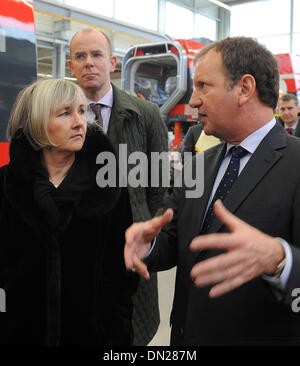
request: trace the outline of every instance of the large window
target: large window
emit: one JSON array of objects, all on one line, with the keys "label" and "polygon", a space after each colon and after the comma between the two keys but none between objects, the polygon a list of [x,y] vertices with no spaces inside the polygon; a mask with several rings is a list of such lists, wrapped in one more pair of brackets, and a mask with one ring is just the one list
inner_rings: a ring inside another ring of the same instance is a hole
[{"label": "large window", "polygon": [[[211,40],[216,40],[217,34],[217,25],[216,14],[210,14],[206,17],[206,13],[200,13],[207,10],[203,5],[202,0],[166,0],[162,4],[165,8],[163,20],[159,19],[159,0],[55,0],[58,2],[63,3],[94,14],[111,18],[117,21],[123,22],[154,31],[161,31],[168,35],[174,39],[179,38],[185,39],[200,38],[207,38]],[[160,27],[158,24],[160,21]]]},{"label": "large window", "polygon": [[293,37],[293,53],[298,54],[296,55],[300,55],[300,34],[295,34]]},{"label": "large window", "polygon": [[98,1],[92,0],[66,0],[63,2],[68,5],[80,8],[86,11],[87,11],[109,17],[113,17],[114,0],[96,0]]},{"label": "large window", "polygon": [[174,4],[167,1],[166,6],[165,31],[165,33],[174,38],[179,38],[188,39],[193,38],[193,12],[180,6]]},{"label": "large window", "polygon": [[122,21],[136,25],[141,27],[148,28],[153,30],[157,30],[158,8],[158,0],[149,0],[145,1],[137,0],[115,0],[115,18]]},{"label": "large window", "polygon": [[292,51],[297,54],[300,55],[300,21],[299,17],[300,11],[300,0],[294,0],[294,8],[293,15],[294,13],[293,27],[294,35],[293,33]]},{"label": "large window", "polygon": [[217,40],[216,39],[217,25],[215,20],[209,18],[199,14],[195,14],[194,31],[194,38],[198,38],[202,37],[207,38],[213,41]]},{"label": "large window", "polygon": [[157,30],[158,6],[158,0],[110,0],[64,0],[64,3],[76,7],[101,15],[117,19],[118,20],[153,30]]},{"label": "large window", "polygon": [[300,0],[294,0],[294,7],[293,11],[294,15],[293,24],[293,31],[296,32],[300,33]]},{"label": "large window", "polygon": [[174,38],[181,38],[185,39],[198,38],[202,37],[212,40],[216,40],[216,21],[197,13],[183,7],[170,2],[166,2],[165,33]]},{"label": "large window", "polygon": [[[259,42],[263,44],[274,53],[286,53],[291,52],[300,54],[299,38],[300,32],[300,24],[299,20],[300,8],[300,0],[269,0],[265,0],[232,6],[231,17],[231,36],[248,36],[256,38]],[[291,7],[292,1],[294,6],[292,17],[291,16]]]}]

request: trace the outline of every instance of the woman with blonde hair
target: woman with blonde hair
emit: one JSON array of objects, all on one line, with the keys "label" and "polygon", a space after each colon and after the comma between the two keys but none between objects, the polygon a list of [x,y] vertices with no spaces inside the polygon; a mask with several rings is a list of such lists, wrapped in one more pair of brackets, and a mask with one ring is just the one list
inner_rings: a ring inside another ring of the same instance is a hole
[{"label": "woman with blonde hair", "polygon": [[10,163],[0,169],[0,286],[6,293],[6,311],[0,319],[0,345],[49,345],[53,346],[74,345],[107,345],[130,345],[132,341],[131,319],[132,313],[131,297],[137,286],[137,277],[126,271],[123,258],[124,232],[131,223],[129,202],[125,191],[111,187],[99,188],[96,182],[96,173],[102,167],[96,164],[96,156],[103,151],[114,152],[108,140],[98,126],[91,125],[87,128],[86,113],[86,99],[80,88],[70,81],[58,80],[44,80],[33,83],[20,93],[13,109],[8,129],[10,141]]}]

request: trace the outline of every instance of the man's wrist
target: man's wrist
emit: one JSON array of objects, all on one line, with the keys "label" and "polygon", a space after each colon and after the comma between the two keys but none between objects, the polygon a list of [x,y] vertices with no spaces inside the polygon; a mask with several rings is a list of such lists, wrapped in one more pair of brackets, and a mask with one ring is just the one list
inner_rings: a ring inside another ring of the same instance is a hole
[{"label": "man's wrist", "polygon": [[273,259],[272,263],[273,263],[270,268],[265,274],[272,277],[274,276],[279,277],[283,270],[286,263],[286,255],[284,247],[280,241],[274,238],[276,242],[276,248],[274,245],[273,255]]},{"label": "man's wrist", "polygon": [[285,255],[284,257],[277,266],[276,270],[275,271],[272,275],[272,276],[279,277],[280,277],[285,267],[287,260]]},{"label": "man's wrist", "polygon": [[266,274],[262,275],[262,278],[267,281],[270,285],[278,290],[279,288],[281,291],[286,288],[288,279],[289,279],[293,261],[293,258],[291,248],[288,242],[282,238],[278,237],[274,238],[279,242],[280,242],[284,250],[285,255],[283,256],[281,261],[278,258],[278,261],[276,267],[272,272],[276,272],[277,267],[278,267],[283,259],[286,257],[286,264],[281,266],[282,271],[281,272],[279,276],[275,276],[270,272],[272,271],[268,272],[271,274]]},{"label": "man's wrist", "polygon": [[277,245],[274,264],[272,270],[266,275],[273,277],[277,277],[279,278],[283,271],[286,263],[286,254],[285,249],[281,241],[276,239]]}]

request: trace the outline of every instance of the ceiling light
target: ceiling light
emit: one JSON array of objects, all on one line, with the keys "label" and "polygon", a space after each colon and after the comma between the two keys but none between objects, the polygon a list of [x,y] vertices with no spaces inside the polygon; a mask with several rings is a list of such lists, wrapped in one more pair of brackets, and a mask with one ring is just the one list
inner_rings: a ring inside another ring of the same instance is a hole
[{"label": "ceiling light", "polygon": [[231,11],[231,7],[227,5],[220,1],[216,0],[208,0],[209,2],[214,3],[214,4],[224,8],[229,11]]}]

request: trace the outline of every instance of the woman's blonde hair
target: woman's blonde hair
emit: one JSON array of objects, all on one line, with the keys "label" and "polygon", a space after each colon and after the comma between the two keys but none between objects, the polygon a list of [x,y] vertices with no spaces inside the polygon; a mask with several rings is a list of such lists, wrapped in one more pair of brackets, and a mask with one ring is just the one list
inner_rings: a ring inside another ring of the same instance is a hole
[{"label": "woman's blonde hair", "polygon": [[18,129],[22,129],[30,143],[37,149],[43,149],[48,147],[55,146],[51,141],[48,134],[48,123],[50,119],[58,110],[63,109],[66,105],[70,105],[72,109],[75,103],[79,100],[85,105],[87,105],[86,97],[79,86],[70,81],[58,79],[52,79],[48,80],[40,80],[33,83],[20,92],[15,102],[9,122],[7,131],[8,139],[11,140],[15,135]]}]

